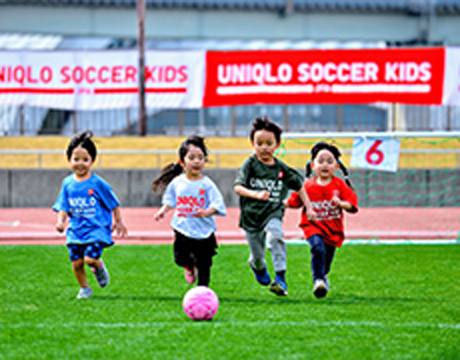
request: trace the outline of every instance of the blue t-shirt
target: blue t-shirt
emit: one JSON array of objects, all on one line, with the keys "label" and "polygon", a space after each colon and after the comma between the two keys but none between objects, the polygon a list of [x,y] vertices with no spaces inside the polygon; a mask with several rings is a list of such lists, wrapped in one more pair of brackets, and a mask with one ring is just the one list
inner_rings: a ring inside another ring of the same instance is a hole
[{"label": "blue t-shirt", "polygon": [[54,212],[63,211],[67,213],[69,217],[69,225],[66,232],[67,238],[66,244],[89,244],[97,241],[101,242],[107,246],[113,245],[112,234],[112,211],[121,204],[120,203],[111,187],[106,181],[96,174],[92,174],[90,178],[81,182],[75,180],[73,174],[68,176],[63,180],[60,192],[53,207]]},{"label": "blue t-shirt", "polygon": [[193,181],[187,179],[184,173],[175,178],[167,187],[162,199],[162,203],[176,209],[175,210],[171,223],[173,229],[190,238],[197,239],[207,239],[216,229],[216,225],[213,216],[202,218],[197,217],[196,210],[202,208],[204,209],[213,208],[218,212],[214,215],[226,216],[226,208],[221,194],[217,187],[209,177],[205,176],[201,179]]}]

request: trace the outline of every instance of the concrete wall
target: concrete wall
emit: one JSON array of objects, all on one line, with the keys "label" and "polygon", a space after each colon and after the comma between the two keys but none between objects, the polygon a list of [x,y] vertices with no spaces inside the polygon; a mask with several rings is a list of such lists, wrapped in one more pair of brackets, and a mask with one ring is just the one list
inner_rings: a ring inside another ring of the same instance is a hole
[{"label": "concrete wall", "polygon": [[[422,169],[418,170],[402,169],[395,174],[371,171],[357,170],[352,170],[351,178],[360,199],[360,206],[460,206],[460,169]],[[0,170],[0,207],[50,207],[54,202],[60,189],[62,179],[69,174],[69,170]],[[150,170],[101,170],[96,172],[106,179],[112,185],[124,207],[143,207],[160,206],[162,196],[154,194],[150,189],[151,183],[159,172],[158,168]],[[217,185],[221,191],[228,207],[238,206],[238,198],[233,189],[233,182],[236,176],[236,169],[218,170],[210,169],[205,172]]]}]

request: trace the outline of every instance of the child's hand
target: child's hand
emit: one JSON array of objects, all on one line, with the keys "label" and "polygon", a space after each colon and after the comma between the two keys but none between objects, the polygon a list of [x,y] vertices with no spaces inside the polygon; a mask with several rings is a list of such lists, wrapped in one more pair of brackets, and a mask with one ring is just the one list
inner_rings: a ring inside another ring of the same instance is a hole
[{"label": "child's hand", "polygon": [[332,203],[337,206],[347,211],[351,211],[353,208],[353,207],[349,202],[343,201],[337,196],[334,196],[331,200]]},{"label": "child's hand", "polygon": [[315,221],[316,219],[316,214],[313,209],[312,210],[311,208],[306,210],[306,214],[309,221]]},{"label": "child's hand", "polygon": [[283,204],[286,208],[290,208],[290,206],[288,200],[286,199],[287,200],[283,200],[282,204],[283,202]]},{"label": "child's hand", "polygon": [[154,220],[157,221],[162,220],[160,219],[164,218],[164,214],[165,215],[163,211],[159,210],[161,211],[158,211],[158,212],[154,214]]},{"label": "child's hand", "polygon": [[339,197],[335,195],[331,200],[331,202],[335,205],[340,207],[341,201]]},{"label": "child's hand", "polygon": [[[199,218],[203,218],[208,217],[214,214],[215,211],[210,211],[210,209],[206,209],[200,208],[196,210],[196,213]],[[212,208],[211,210],[213,210]]]},{"label": "child's hand", "polygon": [[65,230],[66,225],[65,222],[57,222],[55,226],[56,230],[61,233]]},{"label": "child's hand", "polygon": [[167,205],[163,205],[154,215],[154,217],[155,221],[159,221],[159,220],[164,218],[166,214],[166,213],[172,208]]},{"label": "child's hand", "polygon": [[124,224],[121,222],[115,222],[112,228],[112,232],[113,230],[117,235],[121,237],[125,237],[127,235],[128,231]]},{"label": "child's hand", "polygon": [[341,208],[343,208],[343,205],[346,203],[342,201],[341,200],[339,196],[340,194],[338,190],[336,190],[333,192],[333,196],[331,200],[332,204],[333,204]]},{"label": "child's hand", "polygon": [[256,199],[259,200],[266,201],[268,200],[270,196],[270,192],[267,190],[262,190],[264,191],[257,192]]}]

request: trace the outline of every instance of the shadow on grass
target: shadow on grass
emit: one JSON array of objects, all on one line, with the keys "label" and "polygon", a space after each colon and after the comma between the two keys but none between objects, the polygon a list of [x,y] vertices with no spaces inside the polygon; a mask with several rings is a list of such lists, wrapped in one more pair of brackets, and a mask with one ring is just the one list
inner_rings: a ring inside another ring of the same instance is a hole
[{"label": "shadow on grass", "polygon": [[361,306],[365,304],[375,306],[380,306],[393,305],[396,303],[419,303],[421,299],[390,297],[368,297],[355,295],[335,294],[336,295],[320,299],[317,299],[312,296],[307,296],[303,298],[275,297],[263,299],[257,298],[249,298],[221,297],[219,298],[222,303],[273,304],[280,306],[284,305],[301,304],[305,304],[317,306],[357,305]]},{"label": "shadow on grass", "polygon": [[219,297],[220,303],[230,303],[263,304],[275,304],[279,305],[284,304],[288,305],[293,304],[303,304],[312,302],[315,299],[310,299],[306,298],[304,299],[284,297],[280,297],[272,296],[274,297],[261,299],[262,298],[251,298],[247,297],[243,298],[239,298],[231,297],[233,298],[223,297]]},{"label": "shadow on grass", "polygon": [[181,297],[166,296],[162,296],[144,295],[146,296],[138,295],[99,295],[92,297],[91,301],[164,301],[169,302],[173,301],[174,302],[181,301]]},{"label": "shadow on grass", "polygon": [[[284,305],[306,304],[315,306],[362,305],[380,306],[393,305],[396,303],[420,303],[420,299],[412,298],[406,298],[391,296],[387,297],[383,296],[378,296],[370,297],[351,294],[337,294],[321,299],[317,299],[312,296],[308,295],[304,297],[285,297],[269,296],[265,298],[255,297],[232,297],[220,296],[219,301],[223,304],[227,303],[232,304],[264,304],[281,306]],[[93,297],[91,301],[141,301],[172,302],[176,303],[182,301],[182,295],[172,296],[146,295],[98,295]]]},{"label": "shadow on grass", "polygon": [[322,299],[315,299],[315,302],[320,303],[324,305],[351,305],[356,304],[361,305],[366,304],[373,305],[393,305],[396,303],[419,303],[421,299],[415,298],[402,297],[388,296],[363,296],[352,294],[340,294],[340,293],[328,298]]},{"label": "shadow on grass", "polygon": [[[284,304],[288,305],[297,304],[302,304],[315,302],[315,299],[295,299],[287,297],[277,297],[273,296],[272,298],[265,298],[267,299],[244,297],[246,298],[224,297],[219,297],[220,304],[230,303],[253,304],[277,304],[279,305]],[[135,295],[98,295],[91,298],[91,301],[140,301],[173,302],[177,303],[182,301],[182,295],[175,296]]]}]

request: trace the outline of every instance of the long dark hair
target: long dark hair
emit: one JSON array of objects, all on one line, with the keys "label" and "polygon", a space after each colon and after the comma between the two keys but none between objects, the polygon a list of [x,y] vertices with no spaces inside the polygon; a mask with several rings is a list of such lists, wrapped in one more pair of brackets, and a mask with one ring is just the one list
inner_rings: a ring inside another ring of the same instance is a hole
[{"label": "long dark hair", "polygon": [[77,134],[72,137],[66,151],[66,156],[69,161],[72,156],[73,150],[80,146],[88,151],[88,152],[91,157],[93,162],[95,161],[97,154],[97,150],[95,145],[91,138],[93,137],[93,133],[89,130],[85,130]]},{"label": "long dark hair", "polygon": [[156,193],[160,193],[164,191],[168,185],[172,180],[183,172],[183,167],[181,163],[183,164],[190,145],[193,145],[201,149],[203,153],[206,160],[208,155],[208,150],[205,144],[205,138],[201,136],[197,135],[191,135],[183,142],[179,148],[178,153],[180,161],[173,163],[169,164],[163,168],[159,175],[155,178],[151,186],[152,190]]},{"label": "long dark hair", "polygon": [[346,167],[340,159],[341,155],[342,155],[338,148],[335,145],[327,143],[323,141],[319,141],[321,142],[316,143],[311,150],[311,160],[306,163],[306,178],[310,178],[312,171],[311,164],[317,156],[321,150],[326,149],[331,152],[338,163],[343,174],[345,181],[351,189],[354,189],[349,178],[349,173]]}]

